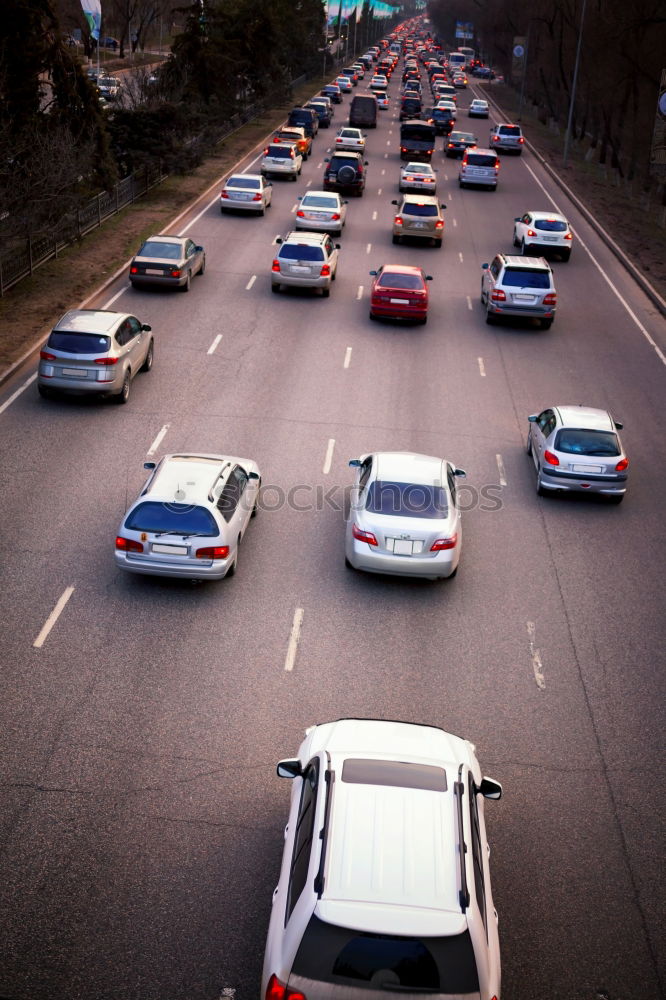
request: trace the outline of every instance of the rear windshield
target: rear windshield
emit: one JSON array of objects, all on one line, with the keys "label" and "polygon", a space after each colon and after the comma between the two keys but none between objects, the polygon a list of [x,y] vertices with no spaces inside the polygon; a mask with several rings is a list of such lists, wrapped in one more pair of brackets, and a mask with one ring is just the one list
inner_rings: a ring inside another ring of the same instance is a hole
[{"label": "rear windshield", "polygon": [[366,508],[370,513],[421,518],[446,518],[448,508],[445,490],[440,486],[394,482],[376,480],[370,485],[366,499]]},{"label": "rear windshield", "polygon": [[423,290],[423,283],[419,275],[392,273],[386,273],[379,278],[378,287],[404,289],[419,290]]},{"label": "rear windshield", "polygon": [[498,164],[495,155],[489,154],[469,153],[466,158],[466,163],[473,166],[479,166],[494,167]]},{"label": "rear windshield", "polygon": [[266,155],[275,158],[291,158],[293,154],[292,149],[290,144],[286,144],[284,145],[273,145],[269,147]]},{"label": "rear windshield", "polygon": [[72,354],[103,354],[109,351],[111,338],[107,336],[102,336],[95,334],[61,331],[52,331],[47,344],[54,349]]},{"label": "rear windshield", "polygon": [[289,243],[281,246],[278,256],[283,259],[313,261],[320,261],[324,259],[324,254],[321,246],[313,246],[305,244],[295,244]]},{"label": "rear windshield", "polygon": [[332,210],[336,210],[338,207],[338,202],[335,198],[313,195],[306,195],[301,202],[301,207],[312,208],[318,208]]},{"label": "rear windshield", "polygon": [[181,535],[199,535],[216,536],[219,532],[217,525],[210,511],[203,507],[186,504],[143,501],[127,517],[124,527],[130,530]]},{"label": "rear windshield", "polygon": [[229,178],[227,182],[227,186],[231,186],[235,188],[246,189],[256,189],[260,188],[260,180],[257,178],[251,178],[239,176]]},{"label": "rear windshield", "polygon": [[401,141],[435,143],[436,132],[433,126],[425,123],[418,125],[401,125],[400,136]]},{"label": "rear windshield", "polygon": [[292,111],[289,116],[289,121],[292,122],[311,122],[312,120],[311,116],[313,111],[305,109],[301,111]]},{"label": "rear windshield", "polygon": [[362,97],[364,96],[358,96],[353,98],[352,105],[356,110],[359,107],[365,108],[371,110],[376,107],[376,98],[373,96]]},{"label": "rear windshield", "polygon": [[557,232],[563,232],[567,230],[567,225],[565,222],[557,220],[545,220],[541,219],[534,222],[534,228],[544,231]]},{"label": "rear windshield", "polygon": [[617,456],[621,453],[618,438],[614,433],[610,432],[582,429],[563,429],[558,432],[554,446],[556,450],[566,453],[577,454],[589,456]]},{"label": "rear windshield", "polygon": [[507,135],[511,135],[520,136],[521,132],[520,127],[516,126],[501,126],[499,129],[500,134]]},{"label": "rear windshield", "polygon": [[530,270],[523,268],[512,270],[514,269],[507,268],[504,273],[502,280],[502,284],[510,287],[527,288],[546,289],[550,288],[550,274],[543,270]]},{"label": "rear windshield", "polygon": [[479,984],[473,948],[469,932],[445,937],[417,937],[366,933],[326,923],[312,915],[294,960],[292,971],[295,975],[316,981],[349,986],[377,991],[384,989],[387,996],[398,995],[401,991],[459,995],[478,994]]},{"label": "rear windshield", "polygon": [[137,255],[141,257],[163,258],[173,260],[179,260],[182,255],[182,249],[180,244],[176,244],[157,242],[149,240],[143,244]]},{"label": "rear windshield", "polygon": [[430,204],[417,203],[409,201],[403,204],[401,211],[404,214],[413,216],[430,217],[436,217],[438,214],[438,209],[436,205]]},{"label": "rear windshield", "polygon": [[411,112],[413,111],[416,112],[420,111],[421,107],[421,101],[414,98],[403,99],[402,108]]},{"label": "rear windshield", "polygon": [[360,162],[358,159],[340,156],[341,155],[337,155],[332,157],[329,164],[329,169],[334,170],[338,170],[344,166],[352,166],[355,170],[359,168]]}]

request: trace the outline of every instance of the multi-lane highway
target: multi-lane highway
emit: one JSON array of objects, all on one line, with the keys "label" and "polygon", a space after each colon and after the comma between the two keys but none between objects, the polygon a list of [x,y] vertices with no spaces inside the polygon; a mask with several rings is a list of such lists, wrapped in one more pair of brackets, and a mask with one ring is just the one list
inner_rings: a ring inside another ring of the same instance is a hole
[{"label": "multi-lane highway", "polygon": [[[530,153],[503,160],[497,192],[457,189],[457,163],[436,154],[439,196],[447,205],[444,248],[391,245],[392,200],[398,196],[398,80],[394,75],[391,106],[367,140],[368,183],[364,197],[351,200],[332,297],[269,292],[274,239],[293,224],[296,195],[319,187],[334,129],[320,132],[297,185],[275,180],[273,204],[264,218],[224,215],[210,195],[176,226],[206,247],[207,269],[187,295],[131,290],[124,277],[89,304],[133,312],[155,332],[155,368],[135,380],[129,405],[39,399],[34,382],[2,409],[35,369],[30,365],[0,392],[2,547],[0,725],[0,996],[17,1000],[244,1000],[257,997],[272,892],[277,879],[290,788],[275,776],[274,761],[295,753],[306,725],[346,715],[426,721],[472,739],[485,772],[503,782],[504,798],[486,809],[495,902],[499,913],[504,1000],[658,1000],[664,983],[663,862],[664,449],[663,404],[666,339],[662,318]],[[144,460],[181,449],[251,456],[263,470],[263,508],[246,533],[235,578],[203,585],[123,575],[113,567],[113,542],[120,519],[145,479]],[[363,575],[344,569],[342,504],[350,457],[388,448],[442,455],[467,470],[462,561],[456,580],[435,583]],[[631,459],[630,493],[619,508],[585,499],[538,499],[525,445],[528,413],[569,401],[608,408],[626,424],[622,437]],[[550,332],[526,325],[487,326],[479,299],[481,265],[500,249],[510,251],[514,216],[550,206],[568,214],[577,236],[570,264],[553,263],[560,304]],[[429,325],[411,328],[368,320],[369,270],[385,262],[419,263],[433,276]],[[256,149],[239,167],[257,170]],[[485,142],[488,123],[469,124]],[[333,124],[346,122],[347,97]]]}]

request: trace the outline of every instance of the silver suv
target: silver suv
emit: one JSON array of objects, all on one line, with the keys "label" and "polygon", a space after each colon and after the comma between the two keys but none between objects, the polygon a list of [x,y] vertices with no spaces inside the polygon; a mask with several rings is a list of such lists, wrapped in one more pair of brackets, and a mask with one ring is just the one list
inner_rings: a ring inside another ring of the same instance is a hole
[{"label": "silver suv", "polygon": [[512,123],[499,123],[494,126],[490,133],[490,146],[496,150],[508,152],[513,152],[520,156],[525,140],[520,126]]},{"label": "silver suv", "polygon": [[40,353],[37,384],[39,394],[46,399],[56,392],[75,394],[112,395],[117,403],[126,403],[130,395],[131,381],[139,371],[149,371],[153,363],[154,344],[150,326],[142,323],[135,317],[124,313],[101,310],[71,310],[62,317],[53,329],[46,344]]},{"label": "silver suv", "polygon": [[323,297],[329,297],[331,283],[336,279],[339,244],[333,242],[327,233],[292,231],[283,239],[278,237],[275,242],[280,246],[272,263],[271,284],[271,292],[278,293],[283,286],[321,288]]},{"label": "silver suv", "polygon": [[490,264],[482,264],[481,302],[486,308],[486,322],[491,325],[497,318],[503,316],[522,317],[535,317],[540,319],[542,328],[547,329],[551,326],[556,312],[557,296],[550,266],[544,258],[514,256],[498,253]]}]

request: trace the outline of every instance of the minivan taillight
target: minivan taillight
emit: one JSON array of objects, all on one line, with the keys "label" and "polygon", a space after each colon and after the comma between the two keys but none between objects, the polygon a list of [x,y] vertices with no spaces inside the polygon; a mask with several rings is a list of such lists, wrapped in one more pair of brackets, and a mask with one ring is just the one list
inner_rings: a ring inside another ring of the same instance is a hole
[{"label": "minivan taillight", "polygon": [[280,981],[274,973],[270,978],[265,995],[265,1000],[308,1000],[301,991],[291,989]]},{"label": "minivan taillight", "polygon": [[491,300],[496,301],[506,301],[506,294],[502,289],[497,289],[491,292]]}]

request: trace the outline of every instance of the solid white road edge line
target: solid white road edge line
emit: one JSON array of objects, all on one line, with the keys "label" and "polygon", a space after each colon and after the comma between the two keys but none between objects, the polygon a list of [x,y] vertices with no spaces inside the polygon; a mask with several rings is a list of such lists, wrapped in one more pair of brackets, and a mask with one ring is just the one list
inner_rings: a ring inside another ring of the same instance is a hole
[{"label": "solid white road edge line", "polygon": [[545,690],[545,679],[543,671],[543,666],[539,649],[535,648],[535,640],[536,630],[535,623],[527,621],[527,630],[529,638],[530,653],[535,681],[538,688],[541,690]]},{"label": "solid white road edge line", "polygon": [[149,455],[153,455],[161,443],[167,432],[171,424],[167,423],[161,429],[155,438],[151,445],[146,454]]},{"label": "solid white road edge line", "polygon": [[119,291],[112,296],[102,307],[103,311],[109,309],[114,302],[119,298],[127,291],[127,287],[122,287]]},{"label": "solid white road edge line", "polygon": [[291,672],[294,666],[304,614],[304,608],[296,608],[294,614],[284,667],[284,671]]},{"label": "solid white road edge line", "polygon": [[56,604],[53,610],[47,619],[39,634],[33,643],[33,647],[38,648],[42,647],[51,630],[57,621],[74,591],[75,587],[71,585],[66,588]]},{"label": "solid white road edge line", "polygon": [[21,394],[37,379],[37,372],[35,372],[24,382],[22,386],[13,393],[0,407],[0,414],[2,414],[14,401]]},{"label": "solid white road edge line", "polygon": [[496,456],[496,460],[499,476],[499,482],[501,486],[506,486],[507,484],[505,468],[501,454],[497,453]]},{"label": "solid white road edge line", "polygon": [[343,368],[347,369],[350,365],[351,356],[352,352],[352,347],[348,346],[346,349],[345,356],[343,364]]},{"label": "solid white road edge line", "polygon": [[326,475],[330,472],[332,462],[332,458],[335,445],[335,439],[329,439],[326,452],[324,463],[322,470],[323,474]]},{"label": "solid white road edge line", "polygon": [[212,343],[207,352],[208,355],[212,355],[214,353],[222,338],[222,334],[218,334],[214,339]]}]

